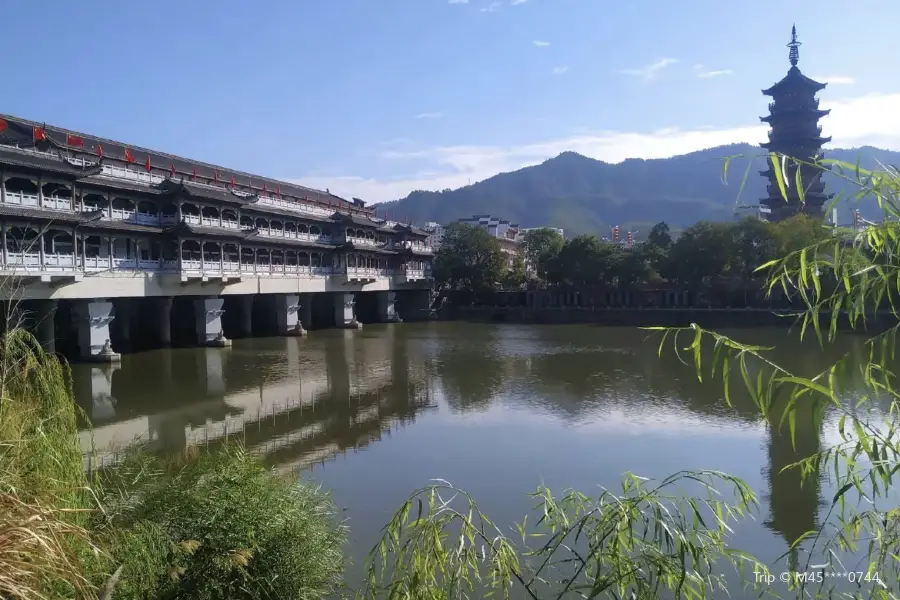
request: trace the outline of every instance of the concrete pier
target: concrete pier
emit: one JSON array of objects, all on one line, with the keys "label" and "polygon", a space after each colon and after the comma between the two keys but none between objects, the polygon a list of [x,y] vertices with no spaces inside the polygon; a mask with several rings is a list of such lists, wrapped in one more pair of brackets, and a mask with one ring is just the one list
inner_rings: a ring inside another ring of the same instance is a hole
[{"label": "concrete pier", "polygon": [[234,321],[237,325],[237,329],[236,336],[242,338],[248,338],[253,336],[253,309],[254,297],[251,295],[244,295],[234,298],[233,305],[238,313],[235,317]]},{"label": "concrete pier", "polygon": [[212,298],[194,298],[194,315],[197,343],[202,346],[219,347],[226,347],[231,346],[231,340],[226,338],[223,331],[221,318],[224,313],[223,306],[224,302],[222,298],[216,297]]},{"label": "concrete pier", "polygon": [[150,329],[153,340],[160,348],[165,348],[170,347],[172,342],[171,331],[171,315],[173,304],[173,297],[159,297],[150,299],[149,308],[149,313],[147,316],[151,321],[151,327]]},{"label": "concrete pier", "polygon": [[351,293],[336,293],[334,296],[335,322],[336,327],[346,329],[362,329],[362,324],[357,319],[355,313],[355,294]]},{"label": "concrete pier", "polygon": [[394,291],[377,292],[379,320],[385,323],[398,323],[402,322],[395,305],[396,301],[396,295]]},{"label": "concrete pier", "polygon": [[299,317],[300,303],[300,297],[296,294],[287,294],[274,296],[275,306],[274,316],[276,320],[276,328],[278,335],[287,336],[303,336],[307,333],[303,326]]},{"label": "concrete pier", "polygon": [[303,294],[299,294],[298,301],[298,309],[297,313],[300,326],[307,331],[312,328],[312,298],[313,294],[307,293]]},{"label": "concrete pier", "polygon": [[111,341],[110,324],[115,320],[113,303],[103,300],[94,301],[88,300],[81,300],[74,303],[72,312],[76,333],[79,358],[86,361],[99,362],[116,362],[120,360],[120,354],[113,351]]}]

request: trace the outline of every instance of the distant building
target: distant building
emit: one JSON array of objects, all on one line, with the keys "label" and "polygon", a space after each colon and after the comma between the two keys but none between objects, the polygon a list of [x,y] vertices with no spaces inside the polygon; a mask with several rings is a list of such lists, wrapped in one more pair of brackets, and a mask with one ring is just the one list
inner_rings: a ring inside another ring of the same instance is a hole
[{"label": "distant building", "polygon": [[522,247],[523,235],[518,225],[510,223],[510,221],[502,219],[485,214],[486,215],[475,215],[469,218],[460,218],[459,222],[487,229],[490,234],[498,240],[501,250],[507,255],[508,263],[511,267],[516,257],[522,254]]},{"label": "distant building", "polygon": [[434,251],[439,251],[443,243],[444,231],[445,227],[435,222],[426,222],[423,228],[428,234],[426,241],[426,245]]},{"label": "distant building", "polygon": [[527,232],[542,229],[546,229],[557,232],[560,236],[565,237],[563,228],[545,227],[539,227],[537,228],[528,228],[520,229],[520,233],[524,236]]},{"label": "distant building", "polygon": [[[791,67],[785,77],[761,93],[774,99],[769,105],[770,114],[760,119],[770,125],[769,141],[760,145],[767,151],[804,161],[811,161],[817,156],[822,157],[822,146],[830,141],[831,137],[822,137],[822,128],[818,120],[829,114],[830,110],[820,110],[816,94],[825,88],[827,84],[817,82],[802,74],[797,65],[799,58],[799,43],[794,26],[789,47],[789,59]],[[797,168],[786,161],[783,167],[787,200],[783,196],[774,170],[770,167],[760,173],[768,178],[767,197],[760,201],[760,210],[769,221],[780,221],[800,212],[821,215],[823,205],[830,196],[826,193],[821,171],[814,167],[800,167],[800,178],[805,191],[802,203],[795,182]]]}]

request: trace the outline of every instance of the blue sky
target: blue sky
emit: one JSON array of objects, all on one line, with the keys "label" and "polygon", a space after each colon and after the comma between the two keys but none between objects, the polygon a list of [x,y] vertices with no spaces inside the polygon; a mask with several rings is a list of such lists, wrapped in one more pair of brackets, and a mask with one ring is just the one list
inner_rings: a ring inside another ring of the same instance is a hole
[{"label": "blue sky", "polygon": [[786,74],[790,25],[796,21],[801,42],[800,67],[806,74],[832,82],[819,97],[834,113],[823,124],[841,147],[871,143],[900,150],[900,79],[896,75],[900,44],[895,28],[900,19],[900,4],[894,0],[757,1],[751,4],[704,0],[330,0],[83,2],[7,0],[2,15],[3,90],[0,111],[273,177],[296,180],[374,202],[395,199],[414,189],[456,187],[548,158],[568,149],[611,162],[630,157],[662,157],[735,141],[763,142],[765,130],[756,118],[766,112],[767,100],[759,92]]}]

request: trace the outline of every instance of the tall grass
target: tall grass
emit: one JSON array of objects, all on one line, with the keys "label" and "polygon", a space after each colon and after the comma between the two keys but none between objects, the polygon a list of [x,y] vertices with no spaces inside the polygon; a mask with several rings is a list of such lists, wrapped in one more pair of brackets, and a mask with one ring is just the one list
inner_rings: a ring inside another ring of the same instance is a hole
[{"label": "tall grass", "polygon": [[21,328],[12,328],[0,337],[0,597],[23,599],[53,597],[94,598],[94,590],[83,574],[83,560],[94,552],[85,527],[91,496],[83,470],[69,372],[66,366],[44,352],[33,336]]},{"label": "tall grass", "polygon": [[280,478],[239,446],[227,446],[215,452],[193,450],[174,457],[157,457],[141,453],[129,454],[124,462],[104,471],[98,486],[103,512],[98,513],[94,531],[114,563],[123,567],[115,598],[218,599],[287,598],[322,598],[335,592],[341,582],[345,528],[338,522],[330,497],[315,487]]}]

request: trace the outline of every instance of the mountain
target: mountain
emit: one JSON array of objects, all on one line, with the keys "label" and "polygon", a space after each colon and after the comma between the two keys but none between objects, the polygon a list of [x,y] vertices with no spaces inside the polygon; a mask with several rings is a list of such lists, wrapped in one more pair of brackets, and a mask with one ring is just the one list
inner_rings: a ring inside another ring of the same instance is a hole
[{"label": "mountain", "polygon": [[[618,164],[610,164],[568,151],[541,164],[494,176],[486,180],[454,190],[438,192],[414,191],[405,198],[379,205],[378,211],[406,215],[418,223],[429,221],[447,223],[476,214],[489,214],[506,219],[523,227],[551,226],[564,228],[569,233],[606,233],[612,224],[644,230],[656,222],[665,221],[675,228],[686,227],[699,220],[732,220],[737,203],[754,204],[765,195],[766,179],[758,173],[766,168],[766,159],[759,147],[739,144],[718,147],[664,159],[630,159]],[[870,168],[882,163],[900,165],[900,153],[866,146],[854,149],[827,149],[825,156]],[[826,177],[829,192],[848,194],[851,186],[829,173]],[[864,217],[873,218],[880,214],[873,201],[859,206]],[[839,222],[849,224],[852,208],[842,204],[839,208]],[[724,158],[738,155],[729,165],[726,185],[723,181]],[[750,169],[740,200],[737,195],[748,164]]]}]

